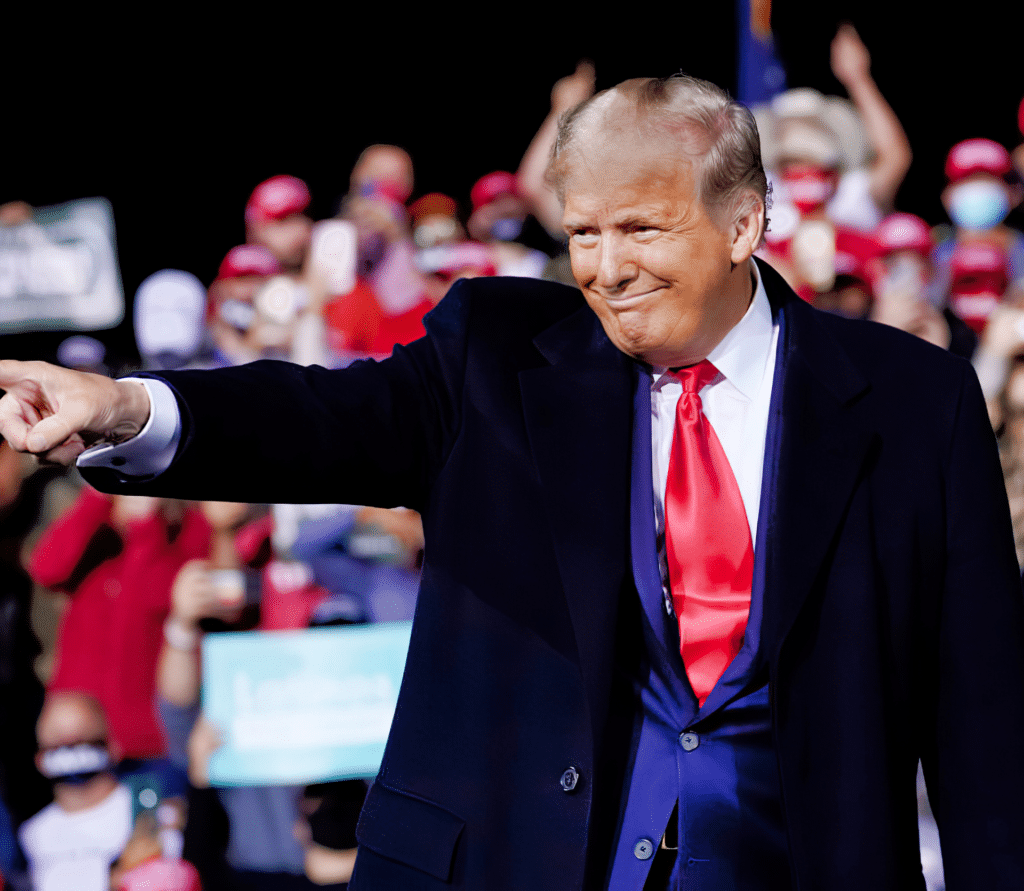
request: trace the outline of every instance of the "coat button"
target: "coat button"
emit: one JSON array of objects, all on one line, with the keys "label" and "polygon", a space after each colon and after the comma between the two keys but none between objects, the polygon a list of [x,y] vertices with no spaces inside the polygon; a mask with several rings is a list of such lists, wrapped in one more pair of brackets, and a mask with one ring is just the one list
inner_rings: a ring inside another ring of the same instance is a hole
[{"label": "coat button", "polygon": [[579,774],[575,767],[569,767],[563,772],[560,781],[561,788],[566,792],[570,792],[574,790],[580,778]]},{"label": "coat button", "polygon": [[685,732],[680,734],[679,739],[680,743],[684,750],[688,752],[692,751],[698,747],[700,742],[699,737],[696,733],[690,732]]},{"label": "coat button", "polygon": [[646,838],[642,838],[636,842],[633,851],[634,855],[638,860],[645,861],[650,859],[654,853],[654,844],[652,840]]}]

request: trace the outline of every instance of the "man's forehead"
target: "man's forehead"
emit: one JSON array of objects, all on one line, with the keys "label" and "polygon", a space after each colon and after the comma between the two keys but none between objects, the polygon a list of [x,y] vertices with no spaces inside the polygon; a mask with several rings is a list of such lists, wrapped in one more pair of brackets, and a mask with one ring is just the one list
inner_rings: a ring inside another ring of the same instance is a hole
[{"label": "man's forehead", "polygon": [[590,141],[581,140],[573,149],[567,165],[563,189],[565,203],[570,204],[600,196],[612,200],[618,197],[638,197],[646,193],[661,197],[690,197],[693,185],[693,165],[690,157],[669,139],[645,139],[641,134],[620,134]]}]

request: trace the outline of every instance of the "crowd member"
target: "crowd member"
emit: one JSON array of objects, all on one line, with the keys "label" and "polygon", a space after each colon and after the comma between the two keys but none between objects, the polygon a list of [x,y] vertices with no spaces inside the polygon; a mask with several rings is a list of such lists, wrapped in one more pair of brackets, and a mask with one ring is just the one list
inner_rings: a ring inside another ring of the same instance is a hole
[{"label": "crowd member", "polygon": [[839,28],[831,46],[832,72],[849,93],[850,102],[802,87],[778,95],[769,106],[755,110],[763,143],[765,163],[773,189],[772,225],[768,234],[784,238],[807,206],[823,205],[826,216],[834,225],[871,232],[894,207],[896,194],[910,167],[912,152],[901,123],[870,75],[870,54],[854,28],[846,23]]},{"label": "crowd member", "polygon": [[412,163],[407,153],[395,146],[374,145],[363,151],[352,170],[349,193],[344,200],[340,216],[356,226],[358,248],[356,285],[350,293],[336,297],[326,306],[325,315],[330,341],[342,355],[343,362],[359,356],[383,357],[390,354],[395,344],[410,342],[424,334],[422,318],[432,307],[426,280],[416,262],[416,247],[412,239],[405,203],[412,191],[413,177]]},{"label": "crowd member", "polygon": [[517,177],[505,171],[495,171],[478,179],[471,191],[472,212],[467,225],[470,236],[475,240],[489,246],[498,275],[541,278],[552,255],[558,252],[560,247],[537,223],[530,214],[528,205],[520,193]]},{"label": "crowd member", "polygon": [[[219,732],[200,716],[201,676],[200,640],[210,619],[227,628],[252,627],[253,619],[244,615],[245,599],[237,583],[231,591],[213,571],[240,567],[234,541],[238,526],[245,513],[245,505],[213,504],[204,506],[214,528],[210,561],[194,561],[185,566],[174,583],[173,606],[159,662],[158,706],[167,734],[172,760],[187,770],[193,786],[207,788],[209,757],[219,744]],[[208,854],[196,858],[205,868],[204,885],[236,891],[313,888],[304,875],[304,852],[295,833],[300,816],[300,787],[230,787],[216,789],[217,797],[227,814],[228,835],[223,864]]]},{"label": "crowd member", "polygon": [[[948,153],[945,168],[947,184],[942,193],[942,202],[953,224],[953,233],[935,247],[934,258],[940,290],[956,312],[978,332],[983,329],[988,316],[1009,285],[1018,286],[1024,282],[1024,235],[1004,223],[1010,210],[1020,201],[1021,193],[1007,149],[992,140],[977,138],[958,142]],[[955,280],[958,271],[963,279],[958,284]],[[973,279],[977,279],[982,288],[976,288]]]},{"label": "crowd member", "polygon": [[261,182],[254,190],[245,206],[246,243],[263,246],[272,253],[284,272],[298,276],[302,272],[311,242],[313,222],[306,212],[312,199],[306,183],[294,176],[278,175]]},{"label": "crowd member", "polygon": [[998,435],[1004,479],[1011,511],[1018,561],[1024,567],[1024,308],[1024,295],[1019,292],[1012,299],[999,304],[992,313],[980,338],[977,350],[972,360],[984,393],[992,426]]},{"label": "crowd member", "polygon": [[57,468],[46,470],[34,469],[4,441],[0,441],[0,725],[3,729],[0,739],[0,875],[16,890],[26,868],[16,842],[17,827],[51,801],[49,785],[35,767],[36,743],[34,729],[43,701],[43,687],[33,666],[41,651],[40,641],[31,623],[32,585],[21,560],[24,545],[40,516],[44,489],[57,473]]},{"label": "crowd member", "polygon": [[419,252],[417,258],[418,265],[424,274],[427,295],[432,304],[437,304],[455,281],[465,278],[497,275],[493,252],[489,246],[471,241],[464,241],[457,244],[442,244]]},{"label": "crowd member", "polygon": [[37,725],[39,768],[53,783],[54,802],[24,823],[18,836],[29,863],[34,891],[110,891],[110,867],[130,839],[133,822],[133,803],[130,788],[119,781],[113,769],[118,757],[116,741],[110,737],[102,706],[92,697],[82,692],[49,692]]},{"label": "crowd member", "polygon": [[207,324],[214,347],[212,365],[233,365],[255,360],[271,350],[281,354],[284,338],[276,328],[265,329],[258,323],[256,297],[262,287],[273,277],[281,273],[281,265],[266,247],[251,245],[240,245],[229,250],[220,264],[217,276],[208,289],[207,298]]},{"label": "crowd member", "polygon": [[933,245],[930,228],[924,220],[911,214],[898,213],[887,216],[874,233],[878,246],[878,264],[875,274],[875,289],[876,301],[873,319],[905,330],[941,347],[968,358],[973,352],[976,340],[970,330],[949,311],[942,313],[936,307],[942,304],[935,290],[935,275],[931,260]]},{"label": "crowd member", "polygon": [[438,192],[433,192],[422,196],[410,205],[409,212],[412,228],[412,237],[417,249],[421,251],[443,245],[458,244],[466,239],[466,233],[458,216],[458,207],[456,201],[449,196]]},{"label": "crowd member", "polygon": [[165,743],[153,708],[156,662],[164,622],[169,612],[171,584],[183,564],[208,553],[210,527],[198,509],[180,501],[130,496],[108,496],[84,486],[73,506],[47,528],[31,552],[28,571],[39,585],[69,597],[58,631],[55,664],[48,686],[49,692],[87,691],[100,702],[127,772],[158,771],[169,795],[183,789],[183,778],[164,763]]},{"label": "crowd member", "polygon": [[373,507],[341,506],[330,514],[307,522],[298,530],[291,552],[309,565],[318,583],[331,593],[330,600],[324,606],[335,614],[342,610],[353,621],[382,622],[412,619],[419,581],[424,542],[421,518],[417,512],[402,508],[388,509]]},{"label": "crowd member", "polygon": [[197,277],[185,270],[163,269],[147,277],[136,291],[133,307],[134,330],[137,347],[145,368],[175,368],[184,367],[200,359],[201,354],[210,347],[204,319],[206,309],[207,291]]}]

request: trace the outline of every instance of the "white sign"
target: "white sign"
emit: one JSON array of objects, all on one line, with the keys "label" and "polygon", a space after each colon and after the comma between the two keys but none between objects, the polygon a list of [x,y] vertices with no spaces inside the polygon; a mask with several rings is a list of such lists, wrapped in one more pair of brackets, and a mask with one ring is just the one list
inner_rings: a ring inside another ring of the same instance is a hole
[{"label": "white sign", "polygon": [[92,331],[113,327],[123,319],[125,301],[116,255],[114,223],[111,207],[105,199],[95,198],[35,209],[31,220],[14,226],[0,227],[0,334],[31,330],[73,330]]}]

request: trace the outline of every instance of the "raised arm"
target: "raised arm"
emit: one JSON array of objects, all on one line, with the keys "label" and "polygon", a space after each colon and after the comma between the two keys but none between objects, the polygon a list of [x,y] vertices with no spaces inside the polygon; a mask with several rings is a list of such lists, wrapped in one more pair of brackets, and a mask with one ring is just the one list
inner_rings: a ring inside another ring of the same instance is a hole
[{"label": "raised arm", "polygon": [[100,375],[74,371],[45,363],[2,360],[0,364],[0,389],[7,391],[0,401],[0,434],[18,451],[31,453],[46,461],[69,465],[88,447],[99,442],[122,442],[135,436],[144,427],[150,412],[149,397],[143,385],[133,381],[115,381]]},{"label": "raised arm", "polygon": [[870,53],[851,24],[842,24],[831,44],[831,62],[833,73],[847,91],[862,118],[871,144],[875,152],[875,159],[871,168],[870,191],[875,203],[886,213],[893,208],[896,194],[908,171],[912,158],[911,147],[901,123],[870,74]]},{"label": "raised arm", "polygon": [[552,147],[556,137],[559,119],[563,114],[590,97],[594,93],[595,73],[593,64],[585,60],[579,62],[574,73],[558,80],[552,89],[550,111],[526,151],[517,172],[517,179],[522,194],[527,198],[532,213],[553,237],[560,239],[564,236],[561,225],[562,211],[557,197],[545,182],[545,175]]}]

